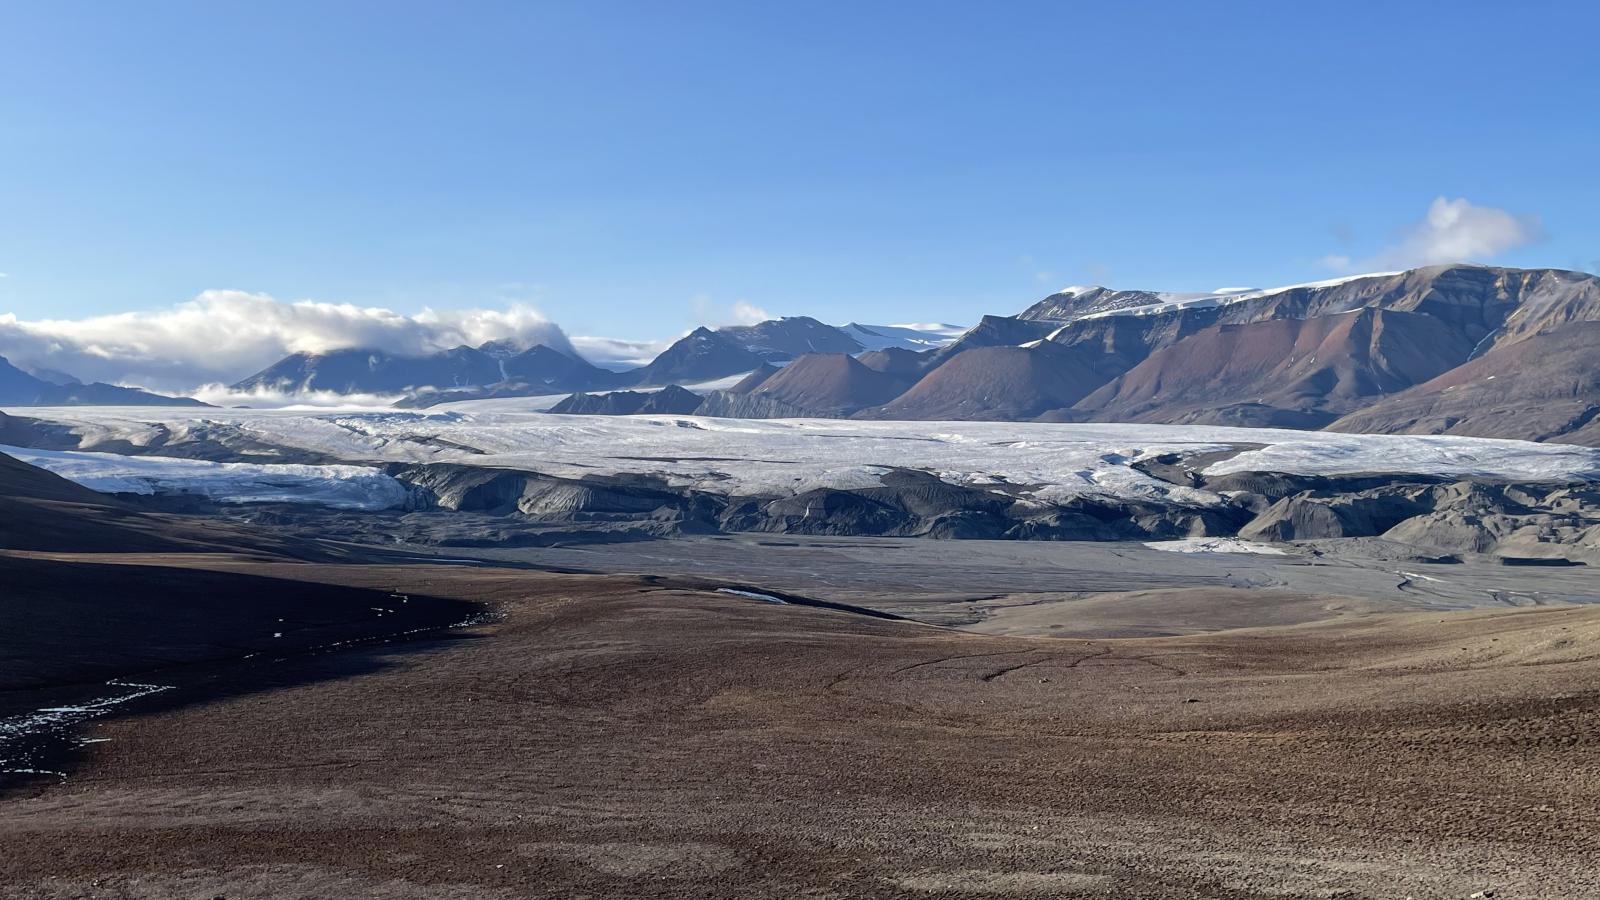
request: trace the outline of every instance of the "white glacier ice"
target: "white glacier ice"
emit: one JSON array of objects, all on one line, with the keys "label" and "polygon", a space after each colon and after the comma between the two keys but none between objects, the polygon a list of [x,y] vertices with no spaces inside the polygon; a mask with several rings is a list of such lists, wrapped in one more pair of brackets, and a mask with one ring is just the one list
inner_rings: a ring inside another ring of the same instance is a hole
[{"label": "white glacier ice", "polygon": [[192,460],[24,450],[5,450],[99,490],[185,490],[228,502],[289,498],[366,510],[401,504],[405,487],[372,467],[386,463],[444,462],[513,468],[563,477],[644,473],[659,475],[670,484],[735,495],[786,495],[814,488],[855,488],[879,485],[884,473],[900,468],[933,472],[948,483],[976,486],[1029,500],[1057,501],[1084,494],[1204,504],[1220,502],[1215,494],[1146,476],[1133,463],[1168,453],[1193,454],[1238,448],[1239,454],[1210,465],[1207,474],[1255,471],[1326,475],[1376,473],[1486,477],[1525,481],[1600,480],[1600,448],[1449,436],[1366,435],[1204,426],[967,422],[891,422],[812,419],[748,420],[677,416],[565,416],[494,409],[318,413],[301,411],[73,407],[29,410],[25,414],[59,423],[84,436],[84,447],[112,441],[147,446],[159,436],[172,446],[197,431],[339,460],[343,466],[287,466],[206,463]]},{"label": "white glacier ice", "polygon": [[106,453],[34,450],[0,445],[0,451],[97,491],[112,493],[197,495],[220,503],[303,502],[344,509],[379,510],[403,506],[408,496],[406,486],[375,468],[344,465],[313,466],[309,465],[229,463],[155,456],[128,456]]}]

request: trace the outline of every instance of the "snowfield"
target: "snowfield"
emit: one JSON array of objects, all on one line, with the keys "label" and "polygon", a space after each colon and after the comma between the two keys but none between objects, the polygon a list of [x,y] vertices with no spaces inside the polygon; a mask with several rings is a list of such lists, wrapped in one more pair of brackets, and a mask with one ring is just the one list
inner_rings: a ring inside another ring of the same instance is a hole
[{"label": "snowfield", "polygon": [[1330,475],[1366,473],[1477,476],[1514,481],[1600,481],[1600,448],[1445,436],[1374,436],[1231,427],[961,422],[863,422],[832,420],[745,420],[674,416],[613,417],[553,415],[513,409],[506,399],[487,409],[379,410],[355,412],[157,408],[32,408],[14,413],[57,422],[82,435],[84,448],[121,441],[138,446],[180,445],[190,439],[279,447],[288,460],[309,455],[344,465],[302,466],[224,464],[146,456],[6,450],[95,489],[183,490],[231,502],[292,499],[357,508],[382,508],[403,503],[404,486],[370,467],[376,464],[442,462],[521,469],[557,476],[652,474],[672,485],[738,496],[786,495],[816,488],[861,488],[879,485],[883,474],[897,468],[928,471],[953,484],[979,486],[1047,503],[1089,494],[1203,505],[1221,502],[1215,494],[1150,478],[1130,464],[1166,453],[1195,454],[1238,449],[1238,455],[1210,464],[1207,474],[1253,471]]},{"label": "snowfield", "polygon": [[[1235,288],[1224,288],[1205,293],[1161,292],[1156,294],[1157,302],[1096,311],[1080,315],[1078,319],[1094,319],[1118,316],[1138,316],[1157,315],[1185,308],[1211,308],[1264,298],[1296,290],[1328,288],[1360,280],[1392,277],[1404,273],[1395,271],[1367,273],[1265,289]],[[1059,293],[1077,294],[1095,290],[1095,286],[1072,286]]]}]

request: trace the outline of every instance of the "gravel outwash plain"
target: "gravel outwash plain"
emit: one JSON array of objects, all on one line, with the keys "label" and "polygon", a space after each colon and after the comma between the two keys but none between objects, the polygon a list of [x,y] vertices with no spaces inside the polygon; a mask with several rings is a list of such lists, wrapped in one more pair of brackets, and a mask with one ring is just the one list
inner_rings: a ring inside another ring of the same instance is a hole
[{"label": "gravel outwash plain", "polygon": [[160,708],[96,722],[67,779],[13,790],[0,820],[0,894],[10,897],[686,897],[1463,897],[1490,888],[1503,897],[1600,897],[1594,859],[1600,851],[1600,696],[1595,690],[1600,607],[1375,615],[1305,625],[1158,638],[1100,639],[995,636],[750,599],[668,579],[443,566],[384,567],[212,561],[269,578],[335,580],[354,590],[395,589],[489,605],[503,617],[453,638],[283,656],[282,661],[166,671],[174,689]]}]

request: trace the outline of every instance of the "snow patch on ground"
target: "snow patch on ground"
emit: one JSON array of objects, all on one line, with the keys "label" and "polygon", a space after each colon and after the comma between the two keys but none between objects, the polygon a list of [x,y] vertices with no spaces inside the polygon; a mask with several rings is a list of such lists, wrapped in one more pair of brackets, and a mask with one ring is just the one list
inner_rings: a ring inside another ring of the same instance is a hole
[{"label": "snow patch on ground", "polygon": [[1145,546],[1156,550],[1192,554],[1233,554],[1286,555],[1284,550],[1270,545],[1231,538],[1205,537],[1155,542],[1144,542]]},{"label": "snow patch on ground", "polygon": [[780,605],[787,605],[787,602],[777,597],[767,594],[730,588],[719,588],[717,592]]}]

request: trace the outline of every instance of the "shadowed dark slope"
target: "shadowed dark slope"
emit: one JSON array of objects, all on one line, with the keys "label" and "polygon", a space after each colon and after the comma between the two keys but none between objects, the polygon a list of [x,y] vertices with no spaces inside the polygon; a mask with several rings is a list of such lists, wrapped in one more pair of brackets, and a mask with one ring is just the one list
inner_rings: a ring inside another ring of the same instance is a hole
[{"label": "shadowed dark slope", "polygon": [[862,418],[989,420],[1028,419],[1071,405],[1106,381],[1107,376],[1095,368],[1094,360],[1047,342],[1025,347],[979,347],[956,354],[900,396],[884,406],[859,413]]},{"label": "shadowed dark slope", "polygon": [[787,366],[763,380],[749,393],[753,396],[765,396],[798,407],[830,415],[847,414],[856,410],[885,403],[909,386],[910,380],[869,368],[847,354],[803,354]]}]

